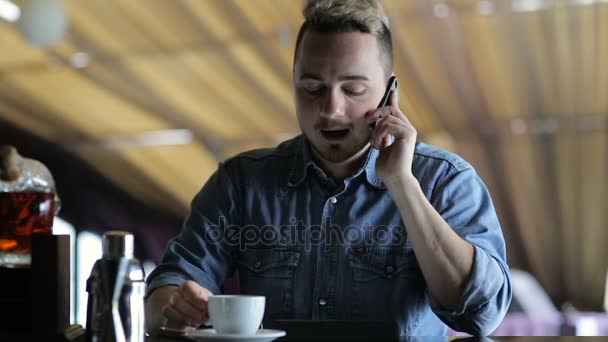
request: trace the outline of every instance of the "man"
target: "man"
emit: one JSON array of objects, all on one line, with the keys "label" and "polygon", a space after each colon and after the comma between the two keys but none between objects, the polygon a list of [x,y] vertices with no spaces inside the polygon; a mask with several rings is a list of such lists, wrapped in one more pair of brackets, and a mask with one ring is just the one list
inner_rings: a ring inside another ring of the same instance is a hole
[{"label": "man", "polygon": [[241,293],[266,295],[265,323],[277,319],[396,320],[402,335],[445,335],[448,326],[477,336],[493,332],[504,315],[512,297],[503,236],[488,191],[471,166],[459,157],[416,141],[416,131],[398,105],[397,92],[392,92],[387,106],[376,109],[392,71],[392,45],[388,21],[380,5],[375,0],[312,0],[304,10],[305,19],[297,39],[293,73],[297,116],[303,134],[272,149],[249,151],[223,162],[192,202],[192,208],[180,235],[169,243],[164,260],[148,278],[147,317],[151,331],[165,324],[172,327],[198,326],[207,320],[207,297],[221,292],[224,280],[238,270]]}]

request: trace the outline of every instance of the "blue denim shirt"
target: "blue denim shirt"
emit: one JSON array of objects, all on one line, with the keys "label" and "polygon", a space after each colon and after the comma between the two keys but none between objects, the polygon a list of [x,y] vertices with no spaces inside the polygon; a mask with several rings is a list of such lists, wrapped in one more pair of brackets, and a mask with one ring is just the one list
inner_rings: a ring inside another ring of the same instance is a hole
[{"label": "blue denim shirt", "polygon": [[511,289],[503,235],[489,193],[471,165],[456,155],[417,142],[413,164],[413,172],[428,200],[456,232],[475,247],[474,264],[471,277],[464,288],[459,307],[453,311],[445,311],[429,292],[398,209],[375,170],[378,151],[372,148],[362,169],[338,185],[315,164],[307,141],[302,135],[281,144],[277,148],[246,152],[223,162],[192,201],[191,210],[179,235],[169,242],[163,261],[148,277],[147,294],[161,286],[179,284],[185,280],[194,280],[215,294],[221,293],[224,280],[238,270],[241,293],[265,295],[267,300],[264,322],[276,319],[352,320],[397,320],[402,335],[446,335],[447,326],[475,335],[490,334],[501,321],[510,303]]}]

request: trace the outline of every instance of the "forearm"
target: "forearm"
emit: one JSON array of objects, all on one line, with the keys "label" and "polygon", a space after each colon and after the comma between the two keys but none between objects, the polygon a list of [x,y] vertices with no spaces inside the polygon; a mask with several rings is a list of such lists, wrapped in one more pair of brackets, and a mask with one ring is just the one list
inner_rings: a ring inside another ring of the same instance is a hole
[{"label": "forearm", "polygon": [[177,286],[163,286],[153,291],[146,300],[145,304],[146,318],[146,323],[147,329],[150,334],[158,334],[160,327],[164,326],[166,319],[163,313],[164,306],[168,304],[172,293],[177,291]]},{"label": "forearm", "polygon": [[454,309],[458,306],[464,287],[470,276],[473,266],[475,250],[471,244],[458,236],[429,202],[422,191],[414,176],[391,181],[386,184],[399,210],[408,233],[413,243],[415,253],[423,275],[432,294],[445,309]]}]

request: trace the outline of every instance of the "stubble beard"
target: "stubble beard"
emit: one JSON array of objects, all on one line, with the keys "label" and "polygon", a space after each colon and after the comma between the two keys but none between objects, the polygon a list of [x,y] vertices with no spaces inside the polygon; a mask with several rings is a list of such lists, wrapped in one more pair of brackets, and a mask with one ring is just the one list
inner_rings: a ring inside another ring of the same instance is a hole
[{"label": "stubble beard", "polygon": [[[370,138],[366,139],[362,139],[361,141],[356,141],[356,140],[351,143],[348,142],[340,144],[333,144],[327,145],[320,143],[320,148],[313,143],[311,144],[313,149],[324,159],[330,162],[337,163],[343,162],[354,156],[364,148],[367,144]],[[352,132],[349,134],[353,134]]]}]

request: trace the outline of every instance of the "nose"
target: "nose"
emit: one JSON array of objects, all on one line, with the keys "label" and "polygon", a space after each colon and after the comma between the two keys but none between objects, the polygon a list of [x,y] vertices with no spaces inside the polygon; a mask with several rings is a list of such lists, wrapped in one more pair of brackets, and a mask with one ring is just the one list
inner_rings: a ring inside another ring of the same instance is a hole
[{"label": "nose", "polygon": [[320,113],[321,116],[328,118],[338,115],[344,115],[345,100],[343,95],[339,89],[331,88],[325,92]]}]

